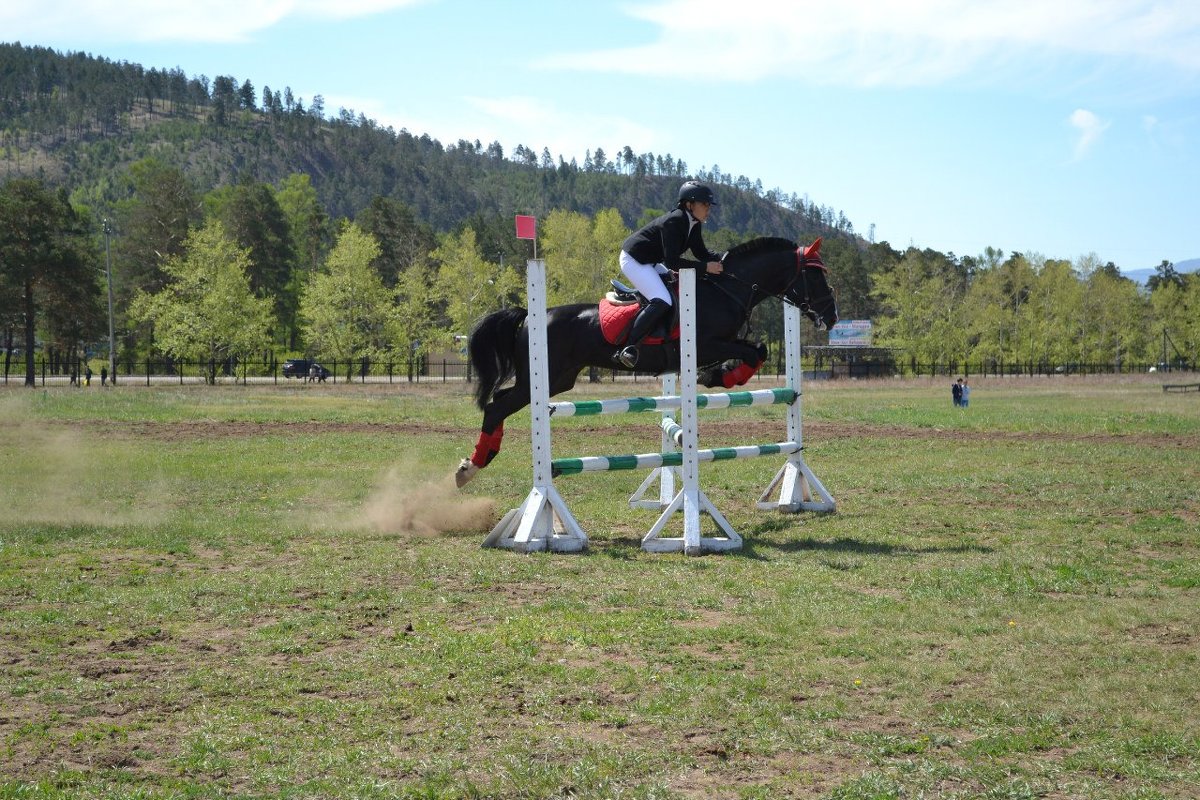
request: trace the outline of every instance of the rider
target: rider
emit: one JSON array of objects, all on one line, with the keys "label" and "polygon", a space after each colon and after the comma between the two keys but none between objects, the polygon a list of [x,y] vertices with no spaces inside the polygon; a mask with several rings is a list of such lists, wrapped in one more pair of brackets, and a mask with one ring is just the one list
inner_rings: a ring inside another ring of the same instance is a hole
[{"label": "rider", "polygon": [[614,353],[613,359],[630,370],[637,365],[639,353],[638,345],[671,311],[672,297],[660,276],[674,270],[698,267],[698,263],[681,257],[685,250],[690,250],[695,257],[705,263],[706,271],[715,275],[723,272],[722,255],[708,250],[702,239],[701,226],[707,219],[712,207],[717,204],[712,188],[695,180],[688,180],[680,187],[676,209],[658,218],[627,238],[623,243],[619,259],[622,272],[649,302],[639,310],[628,336],[628,345]]}]

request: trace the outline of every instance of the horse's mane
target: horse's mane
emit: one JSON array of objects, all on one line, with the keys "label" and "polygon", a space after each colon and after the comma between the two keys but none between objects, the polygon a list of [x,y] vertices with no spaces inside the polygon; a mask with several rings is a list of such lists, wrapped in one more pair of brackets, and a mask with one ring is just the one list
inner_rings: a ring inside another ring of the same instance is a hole
[{"label": "horse's mane", "polygon": [[728,257],[738,258],[760,253],[787,250],[795,251],[798,247],[795,242],[779,237],[761,237],[739,244],[728,251]]}]

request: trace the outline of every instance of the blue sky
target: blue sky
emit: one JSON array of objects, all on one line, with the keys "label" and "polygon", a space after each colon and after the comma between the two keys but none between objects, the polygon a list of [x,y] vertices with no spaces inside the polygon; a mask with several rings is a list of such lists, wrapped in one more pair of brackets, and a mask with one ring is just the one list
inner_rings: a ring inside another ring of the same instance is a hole
[{"label": "blue sky", "polygon": [[1195,0],[774,0],[621,0],[504,2],[479,0],[6,0],[0,10],[0,39],[213,76],[221,74],[293,92],[307,102],[320,93],[331,116],[344,106],[388,125],[442,140],[499,141],[509,153],[518,144],[578,160],[598,146],[612,156],[625,146],[684,159],[692,169],[714,167],[843,211],[859,232],[902,249],[910,245],[975,256],[988,246],[1074,260],[1092,255],[1129,270],[1200,257],[1200,3]]}]

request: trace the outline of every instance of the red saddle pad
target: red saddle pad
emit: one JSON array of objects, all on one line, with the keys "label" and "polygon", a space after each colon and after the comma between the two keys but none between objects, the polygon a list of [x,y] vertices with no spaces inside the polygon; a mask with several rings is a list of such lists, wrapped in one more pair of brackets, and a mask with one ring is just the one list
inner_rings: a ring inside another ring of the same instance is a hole
[{"label": "red saddle pad", "polygon": [[[637,304],[616,305],[605,298],[599,302],[599,315],[602,334],[607,342],[614,345],[623,345],[639,308]],[[650,345],[662,344],[663,338],[655,336],[647,336],[641,344]],[[671,333],[670,337],[673,341],[679,339],[679,328],[676,324]]]}]

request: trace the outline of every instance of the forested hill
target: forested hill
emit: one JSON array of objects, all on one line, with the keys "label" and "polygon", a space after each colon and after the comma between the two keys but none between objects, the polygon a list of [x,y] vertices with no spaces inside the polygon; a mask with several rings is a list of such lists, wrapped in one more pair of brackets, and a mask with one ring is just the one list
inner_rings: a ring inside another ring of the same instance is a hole
[{"label": "forested hill", "polygon": [[151,155],[186,174],[201,191],[247,180],[277,185],[291,173],[307,173],[330,216],[354,218],[379,195],[403,201],[437,231],[450,231],[475,215],[498,216],[563,209],[589,214],[615,207],[631,227],[650,209],[664,209],[682,176],[695,176],[720,185],[720,226],[740,235],[767,234],[803,239],[816,235],[853,237],[853,227],[843,214],[743,177],[709,172],[701,175],[668,154],[634,153],[629,147],[607,154],[600,143],[581,164],[523,144],[506,153],[500,144],[460,141],[448,145],[426,136],[380,127],[373,121],[348,109],[327,110],[321,97],[298,98],[287,88],[253,85],[251,78],[189,76],[180,68],[164,69],[15,43],[0,45],[0,179],[31,176],[68,189],[76,201],[104,210],[124,198],[128,183],[120,177],[129,165]]}]

